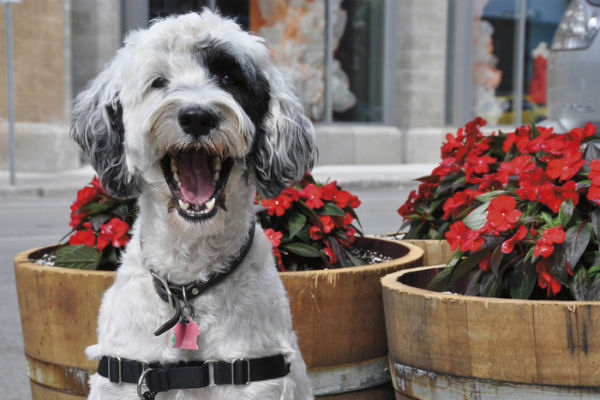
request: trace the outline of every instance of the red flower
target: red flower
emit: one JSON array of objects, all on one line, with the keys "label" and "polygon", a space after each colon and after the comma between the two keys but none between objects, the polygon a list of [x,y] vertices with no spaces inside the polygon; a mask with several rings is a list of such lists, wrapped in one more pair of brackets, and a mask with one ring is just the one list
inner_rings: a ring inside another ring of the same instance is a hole
[{"label": "red flower", "polygon": [[538,190],[539,194],[537,200],[549,207],[552,211],[556,213],[559,211],[562,204],[565,200],[570,199],[573,201],[574,205],[577,205],[579,201],[579,195],[576,191],[576,183],[573,181],[568,181],[562,186],[560,186],[549,183],[543,184]]},{"label": "red flower", "polygon": [[335,198],[334,197],[339,190],[337,186],[337,181],[334,181],[330,183],[322,186],[322,199],[326,201],[331,201]]},{"label": "red flower", "polygon": [[268,228],[264,230],[264,232],[267,237],[273,248],[277,248],[281,243],[281,239],[283,238],[283,234],[270,228]]},{"label": "red flower", "polygon": [[600,186],[600,159],[595,159],[589,162],[590,171],[588,174],[588,178],[591,179],[593,185],[595,185]]},{"label": "red flower", "polygon": [[585,126],[584,128],[573,128],[568,134],[569,137],[578,142],[582,142],[584,139],[593,135],[596,133],[596,127],[590,122],[588,122]]},{"label": "red flower", "polygon": [[262,199],[261,201],[262,205],[267,207],[267,213],[270,215],[282,216],[285,212],[285,211],[291,207],[291,203],[292,199],[288,196],[284,194],[282,194],[273,199]]},{"label": "red flower", "polygon": [[556,179],[558,178],[562,181],[570,179],[580,171],[581,167],[585,164],[585,160],[582,159],[582,153],[578,151],[565,153],[562,157],[550,160],[547,166],[546,173],[550,178]]},{"label": "red flower", "polygon": [[539,167],[535,167],[532,170],[520,173],[518,179],[520,187],[516,190],[516,194],[523,200],[536,201],[538,200],[540,187],[547,183],[550,183],[550,178],[546,176],[543,170]]},{"label": "red flower", "polygon": [[322,207],[324,204],[322,200],[322,192],[323,192],[321,188],[313,184],[307,184],[300,192],[301,195],[306,198],[306,205],[312,209],[316,209]]},{"label": "red flower", "polygon": [[469,182],[472,174],[475,173],[481,174],[488,173],[490,169],[489,165],[496,162],[498,159],[488,156],[477,156],[471,153],[466,159],[465,170],[466,180]]},{"label": "red flower", "polygon": [[69,244],[72,245],[84,244],[93,247],[95,243],[96,237],[94,231],[90,229],[82,230],[76,232],[71,236],[69,240]]},{"label": "red flower", "polygon": [[451,251],[456,251],[460,247],[461,247],[461,251],[465,251],[461,246],[467,239],[467,229],[462,221],[458,221],[453,223],[445,233],[445,237],[449,244]]},{"label": "red flower", "polygon": [[519,177],[523,174],[531,171],[536,169],[536,166],[532,156],[528,155],[523,155],[515,157],[512,161],[501,163],[498,172],[499,180],[505,184],[507,183],[511,176],[515,176]]},{"label": "red flower", "polygon": [[127,223],[116,217],[114,217],[107,223],[100,226],[101,232],[97,242],[97,247],[100,251],[109,244],[116,248],[124,247],[129,242],[130,238],[127,234],[129,227]]},{"label": "red flower", "polygon": [[534,255],[537,257],[541,255],[543,257],[549,257],[553,253],[554,249],[554,244],[559,244],[564,242],[566,235],[564,230],[560,227],[550,227],[542,232],[542,237],[538,241],[535,246],[534,251]]},{"label": "red flower", "polygon": [[322,231],[325,233],[330,233],[335,227],[335,223],[331,217],[327,215],[325,216],[319,216],[319,218],[323,226]]},{"label": "red flower", "polygon": [[312,226],[309,230],[309,235],[312,240],[318,240],[322,238],[323,238],[323,233],[319,227],[317,226]]},{"label": "red flower", "polygon": [[523,126],[518,128],[514,133],[509,133],[506,139],[503,144],[503,149],[505,153],[508,153],[513,144],[516,144],[518,149],[521,153],[525,153],[528,145],[530,141],[530,134],[531,130],[529,126]]},{"label": "red flower", "polygon": [[330,264],[336,264],[338,260],[336,254],[331,247],[328,246],[324,248],[324,252],[325,252],[329,260]]},{"label": "red flower", "polygon": [[292,186],[290,186],[283,191],[282,194],[288,196],[291,200],[295,201],[299,201],[300,197],[300,195],[299,190]]},{"label": "red flower", "polygon": [[472,230],[466,227],[462,221],[454,222],[445,233],[445,237],[449,244],[451,251],[455,251],[458,247],[463,252],[470,250],[475,251],[480,249],[484,242],[483,237],[481,237],[481,231],[477,230]]},{"label": "red flower", "polygon": [[547,296],[554,295],[558,293],[561,289],[561,283],[550,273],[548,260],[542,258],[536,265],[536,270],[538,274],[538,284],[542,289],[547,288]]},{"label": "red flower", "polygon": [[492,228],[499,232],[501,232],[513,228],[517,221],[522,214],[520,210],[515,209],[516,205],[516,201],[513,196],[503,195],[499,195],[499,196],[491,200],[488,210],[487,219]]},{"label": "red flower", "polygon": [[343,190],[341,190],[334,194],[334,199],[337,204],[341,209],[345,208],[352,199],[353,195],[347,191]]},{"label": "red flower", "polygon": [[512,237],[507,240],[503,242],[501,249],[503,253],[507,254],[511,253],[514,249],[515,244],[519,242],[524,239],[527,234],[528,230],[524,225],[521,225],[517,231]]},{"label": "red flower", "polygon": [[589,189],[588,191],[587,198],[591,201],[598,205],[600,205],[600,186],[592,185]]},{"label": "red flower", "polygon": [[456,193],[446,200],[443,206],[444,214],[444,219],[446,219],[450,216],[454,217],[466,208],[473,199],[473,198],[480,193],[476,191],[471,189],[467,189]]}]

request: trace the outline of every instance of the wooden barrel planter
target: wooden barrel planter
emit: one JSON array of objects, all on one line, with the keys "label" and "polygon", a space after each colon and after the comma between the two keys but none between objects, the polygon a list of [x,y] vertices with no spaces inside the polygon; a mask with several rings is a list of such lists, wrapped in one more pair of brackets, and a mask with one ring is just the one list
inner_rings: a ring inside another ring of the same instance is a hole
[{"label": "wooden barrel planter", "polygon": [[466,282],[460,282],[448,293],[433,292],[425,289],[435,273],[439,270],[440,266],[415,268],[391,274],[382,279],[391,372],[397,399],[498,399],[506,400],[529,399],[561,400],[568,399],[597,399],[600,395],[600,302],[550,301],[535,301],[476,297],[459,295]]},{"label": "wooden barrel planter", "polygon": [[30,261],[49,251],[50,247],[19,253],[14,260],[24,345],[33,398],[37,400],[61,400],[80,399],[87,396],[88,388],[87,382],[88,374],[94,372],[98,362],[88,360],[84,352],[86,347],[96,343],[97,314],[103,293],[114,281],[114,272],[100,271],[91,271],[38,265]]},{"label": "wooden barrel planter", "polygon": [[[387,370],[387,348],[380,279],[385,275],[403,268],[409,268],[422,264],[423,251],[417,247],[383,239],[357,238],[357,244],[394,258],[391,262],[340,269],[281,273],[281,277],[290,297],[294,328],[298,335],[299,344],[319,398],[338,400],[366,400],[393,399],[393,393]],[[114,281],[115,272],[89,271],[37,265],[29,260],[49,251],[45,248],[22,252],[14,258],[25,351],[34,400],[71,400],[85,398],[88,392],[87,379],[95,371],[97,364],[86,359],[85,347],[96,343],[97,314],[103,293]]]},{"label": "wooden barrel planter", "polygon": [[420,248],[424,251],[423,266],[437,266],[446,264],[451,258],[453,252],[450,249],[448,242],[445,240],[426,240],[414,239],[404,240],[404,239],[400,242],[412,244]]}]

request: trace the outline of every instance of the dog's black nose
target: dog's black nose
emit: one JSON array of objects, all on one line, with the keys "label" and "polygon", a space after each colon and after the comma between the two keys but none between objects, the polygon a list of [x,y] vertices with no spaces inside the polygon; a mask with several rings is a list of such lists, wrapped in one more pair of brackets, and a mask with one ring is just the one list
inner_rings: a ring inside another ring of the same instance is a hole
[{"label": "dog's black nose", "polygon": [[215,112],[201,107],[194,106],[192,107],[187,107],[181,110],[178,117],[180,125],[185,133],[189,134],[196,137],[209,134],[212,129],[217,127],[219,122],[219,116]]}]

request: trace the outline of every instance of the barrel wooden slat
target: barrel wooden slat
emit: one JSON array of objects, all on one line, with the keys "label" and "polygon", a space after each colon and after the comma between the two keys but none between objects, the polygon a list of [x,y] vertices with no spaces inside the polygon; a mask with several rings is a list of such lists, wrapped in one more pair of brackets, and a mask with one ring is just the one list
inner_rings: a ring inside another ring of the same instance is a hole
[{"label": "barrel wooden slat", "polygon": [[[545,386],[555,390],[561,389],[574,391],[598,387],[598,372],[600,368],[600,339],[597,334],[600,329],[600,302],[534,301],[475,297],[424,290],[436,267],[421,267],[388,275],[382,280],[390,359],[398,364],[433,374],[430,382],[432,389],[444,377],[464,377],[473,381],[482,380],[520,384]],[[405,387],[410,388],[410,382],[405,382]],[[410,391],[401,394],[411,396]]]}]

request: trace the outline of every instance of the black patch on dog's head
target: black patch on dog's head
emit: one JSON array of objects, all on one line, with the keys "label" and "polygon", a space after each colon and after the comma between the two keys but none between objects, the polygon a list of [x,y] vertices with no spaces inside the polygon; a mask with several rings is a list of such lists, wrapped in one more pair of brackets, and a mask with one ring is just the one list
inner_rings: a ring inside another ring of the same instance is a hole
[{"label": "black patch on dog's head", "polygon": [[269,107],[270,96],[269,84],[266,78],[258,68],[249,60],[238,60],[229,45],[214,41],[202,50],[202,61],[219,86],[224,90],[230,93],[251,119],[258,132]]}]

